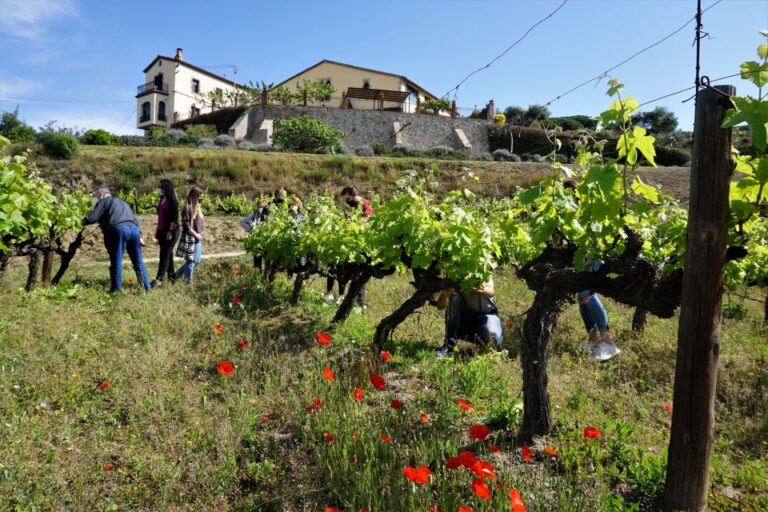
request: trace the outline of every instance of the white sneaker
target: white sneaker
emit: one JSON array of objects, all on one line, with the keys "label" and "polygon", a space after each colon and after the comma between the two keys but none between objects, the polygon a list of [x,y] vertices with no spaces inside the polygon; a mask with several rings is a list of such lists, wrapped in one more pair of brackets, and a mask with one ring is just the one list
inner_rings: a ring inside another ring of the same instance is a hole
[{"label": "white sneaker", "polygon": [[333,294],[331,293],[329,293],[324,296],[324,300],[327,302],[333,303],[335,299]]},{"label": "white sneaker", "polygon": [[580,349],[588,352],[593,353],[597,347],[599,343],[599,342],[592,340],[588,340],[580,344],[579,347]]},{"label": "white sneaker", "polygon": [[595,347],[592,353],[592,360],[597,362],[601,362],[606,361],[621,353],[620,349],[613,344],[609,344],[604,342],[602,342]]}]

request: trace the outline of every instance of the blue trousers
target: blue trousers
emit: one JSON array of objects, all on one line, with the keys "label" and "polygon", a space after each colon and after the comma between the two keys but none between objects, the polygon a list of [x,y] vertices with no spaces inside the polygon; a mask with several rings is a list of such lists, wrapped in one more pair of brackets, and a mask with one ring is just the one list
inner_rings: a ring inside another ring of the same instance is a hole
[{"label": "blue trousers", "polygon": [[105,245],[108,251],[110,259],[110,292],[117,292],[122,291],[122,269],[123,253],[127,251],[137,278],[147,291],[151,290],[151,286],[143,259],[140,241],[140,232],[138,227],[129,223],[111,227],[105,235]]},{"label": "blue trousers", "polygon": [[194,248],[194,257],[192,260],[188,260],[176,271],[176,278],[184,276],[186,283],[193,283],[193,273],[195,266],[200,264],[202,252],[202,243],[199,241],[195,241]]},{"label": "blue trousers", "polygon": [[[596,329],[599,331],[604,331],[609,329],[608,317],[605,308],[597,295],[587,291],[579,293],[579,308],[586,330],[589,331]],[[590,293],[587,295],[581,295],[585,293]]]},{"label": "blue trousers", "polygon": [[446,336],[445,341],[447,346],[451,347],[455,346],[458,339],[463,339],[474,342],[478,339],[483,343],[492,342],[496,345],[502,342],[502,328],[500,318],[495,314],[478,314],[468,309],[462,296],[458,293],[454,293],[451,297],[445,315]]}]

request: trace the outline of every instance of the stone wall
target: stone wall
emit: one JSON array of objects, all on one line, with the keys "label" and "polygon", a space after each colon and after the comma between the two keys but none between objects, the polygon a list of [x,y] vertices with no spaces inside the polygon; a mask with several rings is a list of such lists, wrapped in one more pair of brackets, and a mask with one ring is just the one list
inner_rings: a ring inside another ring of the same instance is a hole
[{"label": "stone wall", "polygon": [[[267,142],[266,135],[260,128],[264,120],[274,120],[308,115],[320,120],[345,133],[344,145],[349,151],[353,151],[358,147],[378,143],[393,146],[398,142],[412,149],[430,149],[436,146],[446,146],[456,149],[463,148],[464,144],[456,130],[460,129],[471,146],[470,155],[477,157],[489,152],[488,129],[491,125],[488,121],[484,120],[422,114],[412,114],[397,112],[362,110],[347,110],[323,107],[270,105],[252,107],[230,128],[230,132],[238,140],[245,139],[253,141],[258,144]],[[396,142],[396,128],[399,124],[400,132]]]}]

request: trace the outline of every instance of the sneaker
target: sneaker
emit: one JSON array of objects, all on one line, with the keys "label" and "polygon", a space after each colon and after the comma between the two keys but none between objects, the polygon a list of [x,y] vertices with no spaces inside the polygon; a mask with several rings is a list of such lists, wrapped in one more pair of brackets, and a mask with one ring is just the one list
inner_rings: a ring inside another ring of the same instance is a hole
[{"label": "sneaker", "polygon": [[327,302],[333,303],[335,299],[333,294],[331,293],[329,293],[324,296],[324,300]]},{"label": "sneaker", "polygon": [[601,362],[609,360],[617,355],[621,352],[615,344],[611,344],[602,342],[594,348],[592,355],[592,360],[597,362]]},{"label": "sneaker", "polygon": [[453,355],[453,347],[447,346],[449,345],[445,345],[440,348],[436,350],[435,355],[436,353],[436,357],[444,357]]},{"label": "sneaker", "polygon": [[162,281],[160,281],[156,279],[154,279],[153,281],[152,279],[151,286],[152,288],[156,288],[162,285]]},{"label": "sneaker", "polygon": [[595,341],[591,340],[587,340],[587,341],[580,344],[579,347],[581,349],[588,352],[593,353],[596,349],[599,343]]}]

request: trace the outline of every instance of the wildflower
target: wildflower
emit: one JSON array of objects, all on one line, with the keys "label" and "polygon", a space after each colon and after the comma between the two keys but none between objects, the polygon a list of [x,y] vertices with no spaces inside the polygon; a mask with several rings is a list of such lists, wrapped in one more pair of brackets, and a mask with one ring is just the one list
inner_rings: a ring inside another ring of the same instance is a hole
[{"label": "wildflower", "polygon": [[663,406],[666,411],[672,413],[673,409],[673,407],[672,405],[668,403],[664,403]]},{"label": "wildflower", "polygon": [[238,297],[234,297],[236,298],[232,298],[231,301],[232,303],[238,306],[241,306],[242,304],[242,299]]},{"label": "wildflower", "polygon": [[214,332],[218,334],[222,334],[224,331],[224,330],[223,326],[219,323],[216,323],[213,328]]},{"label": "wildflower", "polygon": [[390,353],[386,351],[381,351],[380,353],[381,357],[384,361],[389,362],[392,360],[392,357]]},{"label": "wildflower", "polygon": [[470,469],[473,472],[478,476],[482,478],[493,479],[495,478],[495,471],[493,465],[487,461],[477,459]]},{"label": "wildflower", "polygon": [[265,423],[269,421],[270,418],[269,415],[265,414],[261,416],[261,421]]},{"label": "wildflower", "polygon": [[523,445],[521,449],[521,453],[523,461],[528,462],[530,462],[532,457],[532,452],[528,446],[527,444],[523,444]]},{"label": "wildflower", "polygon": [[487,438],[490,433],[489,429],[486,425],[482,424],[475,424],[470,427],[469,433],[471,438],[482,441]]},{"label": "wildflower", "polygon": [[447,469],[456,469],[462,465],[461,459],[458,457],[451,457],[446,460],[445,465]]},{"label": "wildflower", "polygon": [[331,342],[331,338],[327,333],[319,331],[315,333],[314,338],[318,343],[324,346],[328,346]]},{"label": "wildflower", "polygon": [[323,406],[323,401],[319,399],[316,399],[311,405],[306,408],[306,412],[310,413],[318,409]]},{"label": "wildflower", "polygon": [[393,439],[392,438],[392,437],[387,434],[382,434],[380,437],[381,441],[385,443],[391,443]]},{"label": "wildflower", "polygon": [[335,437],[333,434],[328,433],[324,433],[323,436],[326,441],[329,442],[329,443],[333,441]]},{"label": "wildflower", "polygon": [[128,278],[128,283],[132,285],[134,283],[134,279],[131,277]]},{"label": "wildflower", "polygon": [[353,443],[358,441],[358,435],[356,431],[353,431],[352,436]]},{"label": "wildflower", "polygon": [[513,324],[514,323],[510,320],[506,320],[505,323],[506,326],[512,326]]},{"label": "wildflower", "polygon": [[473,493],[478,497],[486,500],[491,498],[491,491],[487,484],[483,480],[479,479],[473,479],[471,486]]},{"label": "wildflower", "polygon": [[325,512],[342,512],[341,509],[333,507],[326,507],[325,510]]},{"label": "wildflower", "polygon": [[243,273],[242,271],[236,271],[238,272],[234,272],[234,276],[239,277],[240,277],[244,274]]},{"label": "wildflower", "polygon": [[588,439],[599,439],[601,436],[601,432],[598,427],[587,426],[584,430],[584,437]]},{"label": "wildflower", "polygon": [[107,380],[103,381],[98,385],[98,390],[100,391],[104,391],[112,386],[111,385]]},{"label": "wildflower", "polygon": [[103,465],[103,471],[108,472],[114,471],[114,466],[111,464],[108,463]]},{"label": "wildflower", "polygon": [[516,488],[512,487],[509,492],[510,501],[510,505],[512,512],[527,512],[524,502],[520,494]]},{"label": "wildflower", "polygon": [[425,465],[421,465],[418,469],[411,466],[407,466],[402,472],[406,478],[412,481],[417,484],[425,484],[429,482],[429,478],[432,473],[429,468]]},{"label": "wildflower", "polygon": [[557,457],[558,455],[557,451],[552,448],[548,446],[544,446],[544,452],[553,457]]},{"label": "wildflower", "polygon": [[325,379],[329,381],[330,381],[334,380],[335,376],[335,374],[331,369],[327,367],[323,369],[322,374]]},{"label": "wildflower", "polygon": [[353,463],[357,462],[358,459],[356,454],[349,454],[348,458],[349,462]]},{"label": "wildflower", "polygon": [[502,449],[492,444],[488,444],[487,447],[491,452],[496,453],[500,452],[501,450]]},{"label": "wildflower", "polygon": [[428,415],[426,413],[422,413],[420,418],[422,423],[427,424],[431,423],[430,422],[430,419]]},{"label": "wildflower", "polygon": [[473,407],[471,406],[469,401],[465,399],[457,399],[456,402],[461,409],[467,412],[471,412],[473,411]]},{"label": "wildflower", "polygon": [[237,347],[239,350],[243,350],[249,346],[249,342],[247,340],[241,339],[237,341]]},{"label": "wildflower", "polygon": [[221,374],[228,377],[234,373],[235,368],[231,362],[225,360],[220,362],[217,366],[217,371]]},{"label": "wildflower", "polygon": [[386,383],[384,379],[379,375],[373,372],[370,376],[370,381],[371,383],[376,389],[383,390],[386,388]]},{"label": "wildflower", "polygon": [[354,391],[353,392],[353,397],[356,401],[361,402],[363,399],[364,395],[360,387],[356,387]]},{"label": "wildflower", "polygon": [[392,400],[390,405],[391,405],[392,408],[397,410],[401,409],[403,404],[402,403],[400,400],[399,400],[396,399]]},{"label": "wildflower", "polygon": [[461,465],[462,465],[468,469],[471,469],[477,459],[473,453],[468,451],[464,451],[459,454],[458,458]]},{"label": "wildflower", "polygon": [[472,508],[470,507],[461,507],[461,505],[458,509],[458,512],[472,512]]}]

